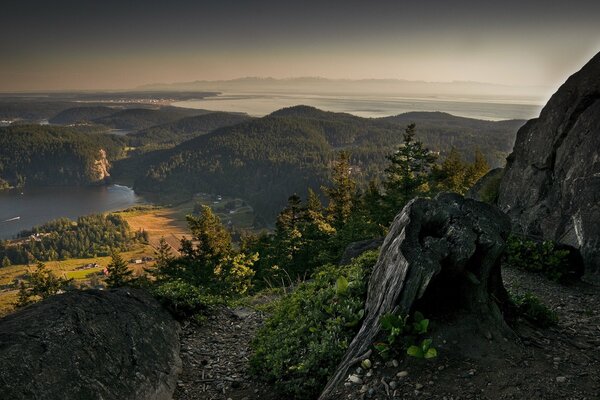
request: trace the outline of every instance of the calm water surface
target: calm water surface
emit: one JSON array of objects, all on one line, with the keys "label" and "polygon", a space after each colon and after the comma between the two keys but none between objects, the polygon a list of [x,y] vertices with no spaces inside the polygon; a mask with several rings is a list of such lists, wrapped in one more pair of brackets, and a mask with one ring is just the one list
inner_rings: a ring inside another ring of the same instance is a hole
[{"label": "calm water surface", "polygon": [[143,202],[142,198],[136,195],[131,188],[119,185],[111,185],[100,187],[59,187],[37,188],[0,192],[0,239],[10,238],[21,231],[57,218],[66,217],[74,219],[79,216],[123,209]]},{"label": "calm water surface", "polygon": [[313,95],[269,93],[224,93],[218,96],[210,97],[200,100],[192,100],[173,103],[174,106],[212,110],[216,111],[245,112],[252,116],[263,116],[279,109],[302,104],[316,107],[323,110],[337,112],[344,112],[363,117],[369,117],[373,118],[391,116],[413,111],[440,111],[459,116],[487,120],[528,119],[537,117],[541,109],[541,105],[516,99],[490,99],[486,100],[473,98],[412,98],[391,96],[351,95]]}]

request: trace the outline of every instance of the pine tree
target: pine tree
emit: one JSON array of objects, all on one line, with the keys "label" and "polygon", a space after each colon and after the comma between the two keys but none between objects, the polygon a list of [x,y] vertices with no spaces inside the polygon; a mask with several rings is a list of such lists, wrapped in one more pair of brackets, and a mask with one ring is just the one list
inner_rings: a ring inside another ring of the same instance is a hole
[{"label": "pine tree", "polygon": [[221,264],[225,260],[230,256],[233,250],[231,235],[222,224],[218,216],[213,213],[210,207],[204,205],[199,216],[188,215],[186,218],[193,237],[194,241],[182,240],[182,247],[180,251],[183,257],[177,261],[183,264],[183,269],[187,279],[198,285],[205,285],[215,282],[215,271]]},{"label": "pine tree", "polygon": [[133,273],[128,267],[127,262],[123,260],[119,252],[115,248],[111,252],[111,262],[107,265],[108,276],[106,280],[107,287],[112,288],[121,287],[127,285],[131,281]]},{"label": "pine tree", "polygon": [[42,263],[38,263],[35,270],[26,274],[23,281],[21,281],[16,306],[20,307],[42,299],[43,300],[64,290],[71,284],[72,279],[67,279],[57,276]]},{"label": "pine tree", "polygon": [[10,259],[6,256],[4,256],[2,260],[2,267],[9,267],[11,264]]},{"label": "pine tree", "polygon": [[474,184],[490,170],[490,166],[482,152],[478,149],[476,149],[473,164],[468,168],[467,177],[466,183],[467,189],[471,188]]},{"label": "pine tree", "polygon": [[408,125],[403,136],[403,143],[394,154],[387,157],[391,164],[386,170],[386,178],[383,184],[385,189],[385,193],[383,197],[383,203],[386,214],[386,225],[388,225],[396,214],[401,210],[404,205],[414,197],[427,193],[430,189],[428,185],[430,178],[431,171],[438,157],[422,144],[422,142],[415,140],[416,128],[415,123]]},{"label": "pine tree", "polygon": [[329,199],[329,203],[327,209],[330,221],[335,228],[342,227],[352,212],[353,202],[356,190],[356,183],[351,175],[350,156],[348,152],[340,152],[338,160],[335,162],[332,175],[332,187],[323,187],[322,189]]},{"label": "pine tree", "polygon": [[158,280],[162,280],[170,277],[174,277],[175,273],[173,265],[174,259],[175,259],[172,253],[171,247],[166,241],[163,236],[159,241],[159,245],[155,252],[156,260],[154,267],[146,271],[150,273]]}]

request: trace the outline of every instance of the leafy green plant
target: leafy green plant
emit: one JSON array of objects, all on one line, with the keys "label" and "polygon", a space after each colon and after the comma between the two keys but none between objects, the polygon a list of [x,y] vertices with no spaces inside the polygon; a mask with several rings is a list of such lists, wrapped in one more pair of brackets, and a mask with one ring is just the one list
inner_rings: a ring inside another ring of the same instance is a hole
[{"label": "leafy green plant", "polygon": [[513,235],[508,238],[504,256],[505,263],[510,266],[527,271],[542,273],[551,280],[558,282],[563,281],[574,272],[570,267],[568,259],[570,253],[568,250],[558,249],[556,243],[549,241],[545,241],[539,242]]},{"label": "leafy green plant", "polygon": [[557,314],[546,306],[534,295],[528,292],[527,293],[520,295],[511,294],[511,300],[518,314],[535,324],[542,327],[547,327],[556,325],[558,322],[558,318]]},{"label": "leafy green plant", "polygon": [[326,265],[316,270],[309,281],[302,283],[291,293],[278,302],[271,316],[260,330],[252,344],[254,352],[251,359],[251,371],[257,376],[271,383],[278,392],[280,398],[309,399],[316,398],[343,356],[350,342],[356,333],[364,314],[364,303],[366,296],[368,276],[377,258],[377,252],[367,252],[346,266]]},{"label": "leafy green plant", "polygon": [[407,354],[413,357],[417,358],[428,359],[437,357],[437,350],[432,346],[432,339],[424,339],[418,346],[414,345],[410,346],[407,350]]},{"label": "leafy green plant", "polygon": [[433,340],[429,339],[424,339],[419,343],[420,338],[428,332],[430,321],[420,312],[416,311],[413,315],[409,323],[409,316],[402,316],[392,313],[386,313],[380,319],[381,328],[387,335],[386,341],[381,341],[374,343],[375,349],[379,352],[382,357],[387,358],[395,351],[406,348],[408,355],[419,358],[432,358],[437,356],[437,350],[431,346]]}]

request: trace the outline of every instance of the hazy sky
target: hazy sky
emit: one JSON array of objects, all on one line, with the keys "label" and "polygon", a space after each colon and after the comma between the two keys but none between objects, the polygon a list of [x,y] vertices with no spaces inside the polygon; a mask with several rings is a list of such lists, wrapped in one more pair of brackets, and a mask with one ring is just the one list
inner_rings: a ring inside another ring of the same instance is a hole
[{"label": "hazy sky", "polygon": [[131,1],[3,0],[0,12],[0,91],[62,89],[110,89],[134,87],[145,83],[227,79],[248,76],[274,77],[319,76],[331,78],[391,78],[434,81],[468,80],[515,85],[543,85],[554,87],[579,68],[600,49],[600,0],[525,1],[519,0],[486,1],[376,0],[311,1],[259,0]]}]

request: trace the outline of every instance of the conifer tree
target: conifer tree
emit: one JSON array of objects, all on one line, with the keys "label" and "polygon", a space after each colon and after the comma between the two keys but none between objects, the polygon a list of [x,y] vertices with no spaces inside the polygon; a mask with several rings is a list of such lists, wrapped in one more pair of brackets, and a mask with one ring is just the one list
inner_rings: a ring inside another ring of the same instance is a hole
[{"label": "conifer tree", "polygon": [[403,142],[395,153],[386,158],[392,163],[386,170],[386,178],[383,184],[385,191],[383,198],[383,203],[386,214],[385,218],[387,226],[394,217],[408,201],[417,196],[428,192],[430,188],[428,186],[431,171],[438,157],[422,144],[422,142],[415,140],[416,128],[415,123],[408,125],[403,136]]},{"label": "conifer tree", "polygon": [[105,281],[108,288],[114,288],[121,287],[127,285],[131,281],[133,273],[128,267],[127,263],[116,249],[111,249],[111,261],[107,267],[108,276]]},{"label": "conifer tree", "polygon": [[159,241],[159,245],[155,252],[156,260],[154,267],[145,272],[151,273],[158,281],[163,280],[175,276],[175,269],[173,265],[175,258],[172,253],[171,247],[166,241],[163,236]]},{"label": "conifer tree", "polygon": [[350,156],[348,152],[340,152],[338,160],[335,162],[332,175],[332,187],[323,187],[322,189],[329,199],[329,203],[327,209],[328,214],[333,227],[337,228],[343,226],[346,221],[352,212],[353,202],[356,190],[356,183],[351,175]]},{"label": "conifer tree", "polygon": [[199,216],[188,215],[186,218],[193,237],[193,241],[182,239],[182,246],[180,250],[182,257],[179,262],[183,264],[182,268],[187,279],[198,285],[205,285],[215,282],[215,270],[232,252],[232,242],[231,235],[222,224],[218,216],[214,214],[210,207],[203,205]]},{"label": "conifer tree", "polygon": [[467,184],[467,189],[471,188],[474,184],[490,170],[490,166],[487,161],[480,149],[476,149],[473,163],[468,169],[466,186]]}]

